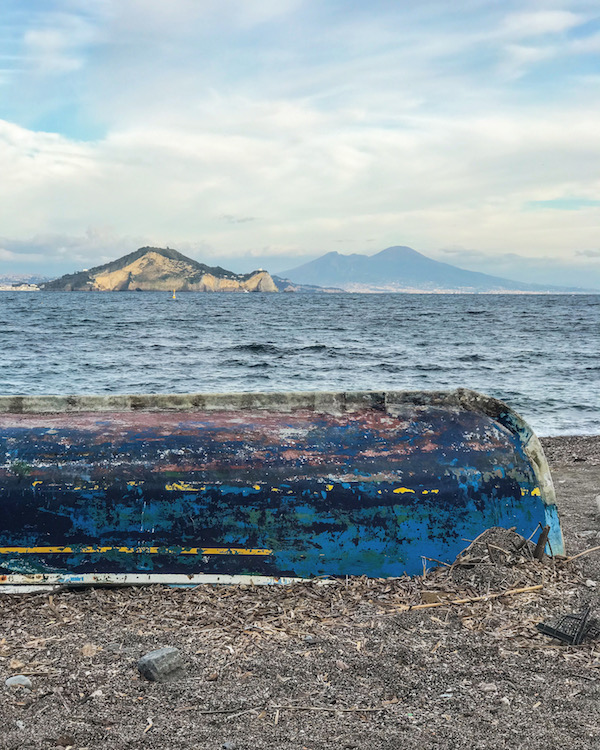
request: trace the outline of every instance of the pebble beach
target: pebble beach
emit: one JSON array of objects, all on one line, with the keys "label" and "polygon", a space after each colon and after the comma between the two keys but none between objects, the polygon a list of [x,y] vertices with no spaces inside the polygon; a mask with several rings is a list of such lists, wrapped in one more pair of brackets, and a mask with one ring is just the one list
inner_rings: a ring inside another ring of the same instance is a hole
[{"label": "pebble beach", "polygon": [[[536,562],[524,552],[516,554],[508,536],[470,547],[454,569],[432,566],[417,579],[374,580],[353,579],[331,586],[253,587],[170,589],[162,587],[70,590],[1,596],[0,674],[3,696],[0,706],[0,748],[185,748],[202,749],[285,748],[307,750],[330,748],[521,748],[531,750],[568,746],[574,750],[594,748],[600,740],[600,651],[594,640],[570,647],[537,632],[536,624],[589,605],[598,614],[600,555],[597,551],[569,559],[600,544],[600,437],[565,436],[541,439],[552,470],[569,558]],[[150,682],[139,673],[138,659],[164,646],[177,648],[185,670],[172,682]],[[6,687],[5,680],[20,674],[30,683]],[[413,608],[426,600],[436,606]],[[523,593],[495,595],[525,589]]]}]

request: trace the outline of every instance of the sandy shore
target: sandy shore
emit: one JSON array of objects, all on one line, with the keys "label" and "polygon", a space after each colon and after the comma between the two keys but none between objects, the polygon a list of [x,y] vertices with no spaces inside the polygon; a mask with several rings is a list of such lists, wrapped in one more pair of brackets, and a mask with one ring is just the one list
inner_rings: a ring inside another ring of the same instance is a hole
[{"label": "sandy shore", "polygon": [[[543,564],[480,545],[462,567],[430,572],[424,581],[356,582],[329,587],[307,585],[291,588],[171,590],[161,588],[75,591],[0,598],[2,630],[0,637],[0,748],[124,748],[199,749],[288,748],[312,750],[328,748],[520,748],[532,750],[595,748],[600,744],[600,645],[562,646],[537,633],[534,623],[591,602],[599,616],[600,553],[593,553],[569,564],[547,560]],[[595,499],[600,493],[600,437],[545,438],[542,442],[552,469],[568,551],[572,555],[600,543],[600,513]],[[144,682],[137,673],[136,660],[147,651],[166,645],[179,647],[187,665],[187,679],[163,684]],[[471,596],[540,584],[541,590],[492,600],[402,613],[403,603],[443,594]],[[3,688],[4,679],[14,673],[29,674],[32,690]]]}]

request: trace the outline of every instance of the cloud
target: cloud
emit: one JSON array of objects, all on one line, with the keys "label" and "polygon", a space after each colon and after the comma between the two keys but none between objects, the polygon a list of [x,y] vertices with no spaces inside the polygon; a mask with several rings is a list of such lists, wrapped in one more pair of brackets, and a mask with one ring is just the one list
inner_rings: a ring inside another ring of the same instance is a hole
[{"label": "cloud", "polygon": [[522,76],[537,64],[556,56],[558,50],[554,47],[549,45],[545,46],[528,46],[520,44],[507,44],[504,49],[504,58],[499,66],[499,70],[503,76],[509,79]]},{"label": "cloud", "polygon": [[243,224],[249,222],[256,221],[256,217],[237,217],[233,215],[229,214],[225,214],[221,216],[223,220],[231,224]]},{"label": "cloud", "polygon": [[513,12],[506,15],[499,29],[500,34],[512,39],[519,38],[526,38],[551,34],[556,34],[570,30],[586,22],[586,16],[580,13],[575,13],[571,11],[557,10],[544,10],[540,11]]},{"label": "cloud", "polygon": [[0,247],[0,261],[13,261],[17,260],[19,256],[11,251]]},{"label": "cloud", "polygon": [[11,267],[16,265],[25,264],[25,265],[34,264],[37,266],[47,261],[47,257],[46,253],[36,252],[20,252],[11,250],[4,247],[0,247],[0,262],[6,262],[11,264]]},{"label": "cloud", "polygon": [[575,54],[597,54],[600,50],[600,33],[593,33],[586,36],[580,37],[571,41],[569,45],[569,50]]},{"label": "cloud", "polygon": [[76,70],[82,66],[84,60],[72,53],[69,35],[54,29],[44,29],[42,30],[31,30],[26,33],[24,43],[29,60],[34,64],[38,71],[46,74],[70,72]]},{"label": "cloud", "polygon": [[[289,0],[205,0],[104,0],[92,4],[79,0],[34,2],[35,11],[16,13],[18,33],[11,31],[16,62],[2,89],[4,121],[0,121],[0,171],[11,178],[0,182],[0,225],[6,235],[24,240],[37,234],[52,264],[89,265],[92,257],[118,256],[146,242],[200,250],[210,257],[313,255],[333,249],[377,249],[394,244],[409,244],[428,253],[451,242],[491,255],[511,251],[547,257],[596,247],[600,100],[581,60],[595,44],[587,3],[575,1],[543,11],[534,0],[488,4],[467,0],[460,8],[439,2],[350,4]],[[562,195],[578,198],[577,222],[556,207]],[[96,241],[84,233],[88,226],[113,226],[113,234]]]},{"label": "cloud", "polygon": [[[542,120],[533,113],[479,118],[407,117],[403,128],[385,128],[376,123],[359,126],[343,112],[320,114],[306,104],[303,118],[283,117],[278,103],[238,101],[236,129],[223,102],[213,102],[198,130],[184,123],[171,128],[135,128],[116,131],[96,143],[85,143],[0,122],[0,169],[13,177],[10,183],[0,183],[0,218],[13,236],[29,236],[32,227],[40,232],[72,233],[75,226],[109,223],[122,235],[164,238],[171,247],[178,240],[196,240],[230,253],[268,245],[282,249],[296,247],[306,252],[329,246],[350,232],[356,246],[373,239],[381,245],[405,243],[427,250],[447,238],[496,252],[508,243],[521,252],[531,247],[557,251],[564,247],[564,221],[521,208],[529,202],[554,201],[546,194],[581,195],[598,195],[598,178],[594,160],[600,116],[594,104],[569,117],[556,112]],[[568,228],[570,246],[587,247],[596,233],[597,217],[594,205],[580,206],[578,224]],[[261,216],[261,221],[239,221]]]},{"label": "cloud", "polygon": [[21,55],[24,61],[37,75],[48,76],[74,72],[83,67],[87,48],[96,41],[96,32],[93,24],[80,15],[60,10],[58,11],[46,11],[35,16],[34,24],[25,30],[22,38]]},{"label": "cloud", "polygon": [[40,272],[57,274],[78,270],[86,266],[98,265],[107,262],[147,244],[153,244],[148,238],[120,236],[108,227],[89,227],[84,235],[76,236],[67,234],[51,233],[41,234],[22,239],[4,237],[0,239],[0,260],[10,261],[13,268],[34,263]]},{"label": "cloud", "polygon": [[[571,54],[577,50],[574,46],[577,42],[570,39],[568,33],[577,29],[587,22],[589,15],[561,10],[537,11],[512,12],[506,15],[495,34],[501,50],[501,59],[498,68],[499,74],[509,79],[517,79],[541,64]],[[582,47],[577,52],[584,52]]]}]

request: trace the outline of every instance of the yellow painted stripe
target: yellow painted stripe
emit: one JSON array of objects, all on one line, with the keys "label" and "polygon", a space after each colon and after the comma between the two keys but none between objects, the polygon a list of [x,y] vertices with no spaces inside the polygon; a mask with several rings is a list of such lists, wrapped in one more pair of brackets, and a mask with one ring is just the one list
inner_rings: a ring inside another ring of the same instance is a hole
[{"label": "yellow painted stripe", "polygon": [[399,487],[395,489],[394,488],[393,493],[398,494],[411,493],[415,494],[415,490],[404,487]]},{"label": "yellow painted stripe", "polygon": [[171,484],[167,484],[164,488],[168,491],[196,491],[199,489],[188,483],[182,481],[180,482],[175,482]]},{"label": "yellow painted stripe", "polygon": [[[0,554],[46,554],[97,553],[116,552],[128,554],[138,553],[153,554],[169,553],[175,548],[151,546],[147,547],[101,546],[85,546],[81,547],[61,546],[51,546],[25,547],[15,546],[13,547],[0,547]],[[254,555],[263,556],[273,554],[271,549],[253,549],[222,547],[203,548],[199,547],[187,548],[177,549],[176,554],[195,555]]]}]

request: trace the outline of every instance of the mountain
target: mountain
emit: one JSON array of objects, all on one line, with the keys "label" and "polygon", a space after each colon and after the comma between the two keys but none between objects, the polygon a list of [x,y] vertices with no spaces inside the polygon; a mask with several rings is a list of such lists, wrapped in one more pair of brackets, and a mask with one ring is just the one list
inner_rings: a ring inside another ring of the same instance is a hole
[{"label": "mountain", "polygon": [[247,274],[240,275],[219,267],[211,267],[187,257],[175,250],[149,247],[144,247],[112,262],[73,274],[69,274],[41,285],[42,291],[183,291],[274,292],[279,291],[269,273],[261,269]]},{"label": "mountain", "polygon": [[372,256],[359,254],[343,255],[336,252],[330,252],[310,262],[284,272],[280,275],[290,279],[293,283],[340,287],[346,291],[363,292],[468,292],[475,293],[498,292],[572,292],[595,291],[567,287],[522,283],[482,273],[465,270],[452,265],[434,260],[406,246],[392,246]]},{"label": "mountain", "polygon": [[15,285],[13,286],[35,285],[50,280],[50,277],[37,275],[25,274],[0,274],[0,285],[6,286]]}]

